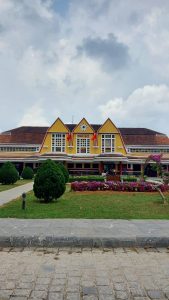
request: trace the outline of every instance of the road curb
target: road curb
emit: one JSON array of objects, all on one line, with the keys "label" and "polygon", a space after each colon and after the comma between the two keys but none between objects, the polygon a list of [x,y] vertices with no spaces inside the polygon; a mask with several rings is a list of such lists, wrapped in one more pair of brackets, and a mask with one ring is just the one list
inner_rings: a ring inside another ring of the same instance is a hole
[{"label": "road curb", "polygon": [[81,247],[104,248],[104,247],[108,248],[129,247],[169,247],[169,237],[139,237],[133,238],[129,237],[119,238],[113,238],[87,237],[65,236],[61,237],[53,236],[0,236],[0,247]]}]

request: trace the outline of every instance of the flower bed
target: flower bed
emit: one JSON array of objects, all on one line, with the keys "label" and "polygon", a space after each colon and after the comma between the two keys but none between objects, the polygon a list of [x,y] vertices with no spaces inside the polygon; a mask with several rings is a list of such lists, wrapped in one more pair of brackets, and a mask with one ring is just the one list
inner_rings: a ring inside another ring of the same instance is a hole
[{"label": "flower bed", "polygon": [[[87,182],[83,181],[85,182],[72,182],[71,185],[71,189],[74,191],[102,191],[106,190],[126,192],[155,192],[156,190],[153,184],[145,182],[115,182],[111,181],[103,182],[97,182],[95,181],[91,182]],[[165,185],[161,185],[160,187],[162,192],[167,191],[169,190],[169,186]]]}]

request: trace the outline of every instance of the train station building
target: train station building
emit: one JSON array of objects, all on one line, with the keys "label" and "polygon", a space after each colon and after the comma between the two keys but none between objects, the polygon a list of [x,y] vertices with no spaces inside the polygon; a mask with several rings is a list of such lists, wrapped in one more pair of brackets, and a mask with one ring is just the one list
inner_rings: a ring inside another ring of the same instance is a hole
[{"label": "train station building", "polygon": [[[25,165],[30,166],[35,169],[45,160],[49,158],[55,161],[59,161],[63,162],[71,174],[81,175],[94,174],[100,174],[108,171],[112,168],[118,174],[132,174],[137,175],[141,174],[142,169],[146,159],[150,154],[162,154],[162,165],[165,170],[169,172],[169,139],[165,134],[146,128],[117,128],[113,121],[108,119],[102,124],[91,124],[84,118],[77,124],[66,124],[58,117],[55,122],[49,127],[44,127],[24,126],[5,131],[0,134],[0,165],[7,161],[13,162],[20,173]],[[154,176],[154,170],[149,166],[146,171],[148,176]]]}]

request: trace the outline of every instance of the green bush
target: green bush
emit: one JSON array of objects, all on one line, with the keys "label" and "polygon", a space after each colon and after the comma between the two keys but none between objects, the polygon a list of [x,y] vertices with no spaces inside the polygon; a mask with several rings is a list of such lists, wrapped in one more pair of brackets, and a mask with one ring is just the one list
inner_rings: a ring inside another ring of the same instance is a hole
[{"label": "green bush", "polygon": [[21,174],[21,177],[24,179],[32,179],[34,177],[34,173],[32,169],[33,168],[31,168],[27,166],[27,167],[24,168]]},{"label": "green bush", "polygon": [[35,196],[39,199],[41,199],[45,201],[45,202],[49,202],[60,197],[65,191],[66,187],[64,176],[57,164],[53,161],[49,159],[48,159],[40,166],[35,177],[34,184],[33,188]]},{"label": "green bush", "polygon": [[128,176],[121,176],[121,178],[123,181],[124,182],[137,182],[137,177],[130,175]]},{"label": "green bush", "polygon": [[63,174],[65,179],[65,183],[67,183],[69,180],[69,173],[67,169],[63,164],[63,163],[60,162],[58,163],[57,164],[61,170]]},{"label": "green bush", "polygon": [[0,169],[0,181],[1,183],[6,185],[7,184],[14,184],[19,178],[18,172],[15,167],[11,162],[7,162],[5,163],[4,163],[2,167]]},{"label": "green bush", "polygon": [[73,182],[78,181],[78,182],[83,181],[96,181],[100,182],[100,181],[102,182],[106,179],[102,176],[98,175],[90,175],[88,176],[70,176],[69,178],[69,182]]}]

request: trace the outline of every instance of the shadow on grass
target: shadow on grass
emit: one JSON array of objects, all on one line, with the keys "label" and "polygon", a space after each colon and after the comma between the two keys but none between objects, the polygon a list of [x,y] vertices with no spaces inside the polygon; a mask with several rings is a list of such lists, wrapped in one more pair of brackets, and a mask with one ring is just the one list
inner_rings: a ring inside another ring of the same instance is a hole
[{"label": "shadow on grass", "polygon": [[55,199],[51,201],[47,201],[49,202],[42,200],[44,199],[39,199],[35,198],[33,201],[33,203],[45,205],[49,205],[50,204],[51,205],[59,203],[59,200],[61,199]]}]

